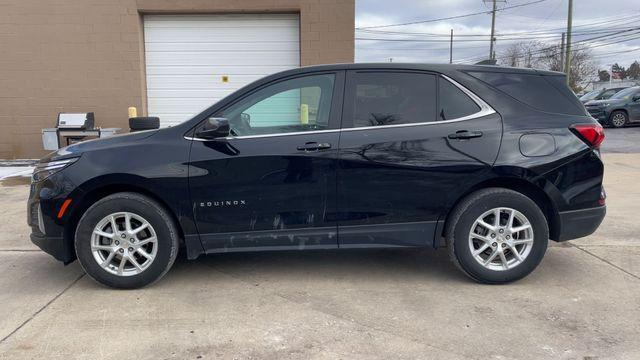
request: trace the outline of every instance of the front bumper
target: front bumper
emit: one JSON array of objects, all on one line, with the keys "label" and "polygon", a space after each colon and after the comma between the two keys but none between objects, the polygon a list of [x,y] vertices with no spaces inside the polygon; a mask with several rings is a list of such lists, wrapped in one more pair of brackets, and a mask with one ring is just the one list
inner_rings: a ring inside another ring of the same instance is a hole
[{"label": "front bumper", "polygon": [[71,190],[76,187],[61,173],[57,173],[40,182],[36,182],[31,184],[30,194],[27,203],[27,222],[31,229],[31,233],[30,237],[31,241],[41,249],[63,263],[67,264],[75,260],[75,253],[73,247],[73,237],[70,235],[65,236],[64,226],[69,217],[69,209],[61,219],[57,216],[64,200],[70,197]]},{"label": "front bumper", "polygon": [[30,236],[31,241],[43,251],[48,254],[67,265],[75,260],[75,256],[69,242],[63,240],[63,237],[50,237],[32,232]]},{"label": "front bumper", "polygon": [[606,206],[599,207],[564,212],[560,212],[560,228],[561,230],[557,241],[565,241],[583,237],[590,235],[595,232],[605,217],[606,211]]},{"label": "front bumper", "polygon": [[601,123],[603,123],[607,121],[609,116],[609,112],[605,110],[607,109],[605,108],[593,108],[587,107],[587,110],[591,116],[597,120]]}]

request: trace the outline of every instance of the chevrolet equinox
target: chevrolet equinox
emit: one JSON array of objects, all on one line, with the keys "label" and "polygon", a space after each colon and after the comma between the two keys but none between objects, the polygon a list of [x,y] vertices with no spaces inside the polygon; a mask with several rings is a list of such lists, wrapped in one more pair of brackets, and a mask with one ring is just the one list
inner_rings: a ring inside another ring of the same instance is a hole
[{"label": "chevrolet equinox", "polygon": [[247,85],[179,125],[78,143],[49,154],[35,166],[28,203],[28,222],[32,230],[31,241],[66,265],[77,258],[87,274],[102,284],[119,288],[138,288],[160,279],[172,266],[179,250],[190,260],[209,253],[249,251],[390,247],[446,247],[454,264],[473,280],[493,284],[510,282],[527,276],[543,259],[549,240],[564,241],[593,234],[605,216],[605,193],[602,186],[603,164],[598,147],[605,137],[602,128],[567,87],[563,73],[487,66],[404,64],[353,64],[306,67],[274,74]]}]

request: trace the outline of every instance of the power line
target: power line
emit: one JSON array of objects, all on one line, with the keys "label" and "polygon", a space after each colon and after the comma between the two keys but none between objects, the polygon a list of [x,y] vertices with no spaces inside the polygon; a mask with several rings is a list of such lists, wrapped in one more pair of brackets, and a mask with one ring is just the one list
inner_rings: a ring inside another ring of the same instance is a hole
[{"label": "power line", "polygon": [[[370,29],[368,26],[364,28],[356,28],[356,31],[368,33],[391,35],[409,35],[432,36],[440,36],[445,37],[450,34],[423,32],[417,32],[395,31]],[[618,16],[613,19],[610,17],[597,18],[600,20],[605,19],[611,19],[609,20],[597,21],[595,22],[572,26],[576,28],[590,27],[595,25],[608,24],[615,22],[621,24],[627,24],[629,20],[640,18],[640,14],[635,14],[622,17]],[[531,34],[556,34],[559,32],[566,30],[566,28],[551,28],[549,29],[544,29],[531,31],[527,31],[508,33],[497,34],[496,36],[505,36]],[[486,36],[486,34],[459,34],[455,37],[473,37]],[[598,31],[611,28],[612,27],[597,27],[593,29],[582,30],[582,32],[594,31]]]},{"label": "power line", "polygon": [[[448,17],[417,21],[402,23],[373,26],[361,27],[355,28],[358,30],[368,29],[383,28],[402,26],[418,24],[435,22],[473,16],[492,13],[492,10],[488,10],[479,12],[467,14]],[[537,0],[521,4],[505,7],[495,11],[503,11],[509,9],[521,7],[535,4],[543,2],[548,0]]]},{"label": "power line", "polygon": [[[366,41],[395,42],[405,42],[412,43],[410,42],[425,43],[436,43],[449,42],[449,40],[441,39],[409,39],[391,38],[355,37],[355,40]],[[634,27],[624,28],[621,30],[614,30],[590,33],[581,33],[578,35],[605,34],[593,38],[581,40],[579,41],[584,41],[594,39],[607,37],[613,35],[640,29],[640,27]],[[557,33],[553,35],[527,37],[510,37],[500,38],[504,41],[525,40],[541,40],[557,38]],[[490,41],[489,39],[459,39],[455,42],[483,42]]]},{"label": "power line", "polygon": [[[590,50],[596,48],[608,46],[628,41],[640,39],[640,33],[634,34],[628,34],[624,36],[632,36],[632,37],[604,43],[600,44],[594,45],[587,44],[583,46],[578,48],[578,47],[571,49],[571,53],[574,54],[580,51],[585,50]],[[529,57],[532,59],[541,59],[547,57],[543,55],[547,50],[552,50],[553,46],[541,49],[535,50],[529,53],[515,56],[514,57],[519,59]],[[504,55],[498,56],[499,59],[505,59],[509,58],[509,55]],[[536,54],[538,56],[532,56]]]},{"label": "power line", "polygon": [[[634,40],[640,39],[640,30],[638,30],[634,33],[624,34],[620,34],[613,36],[608,40],[615,38],[626,37],[615,41],[610,41],[598,44],[588,44],[589,41],[601,39],[604,37],[597,37],[574,42],[574,44],[582,44],[582,47],[577,47],[571,50],[571,53],[575,53],[579,51],[603,47]],[[529,53],[516,56],[516,58],[524,58],[529,56],[542,54],[549,50],[551,50],[558,45],[556,45],[534,50]],[[456,60],[456,63],[461,63],[474,62],[487,58],[482,55],[477,55]],[[497,56],[498,59],[507,59],[509,56],[504,53]],[[531,59],[540,59],[545,56],[535,56]]]}]

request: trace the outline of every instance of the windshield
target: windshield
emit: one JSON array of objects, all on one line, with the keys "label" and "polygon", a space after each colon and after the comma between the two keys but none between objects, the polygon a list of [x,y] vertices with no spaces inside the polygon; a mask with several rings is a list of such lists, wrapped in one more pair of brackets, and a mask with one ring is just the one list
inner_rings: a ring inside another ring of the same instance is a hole
[{"label": "windshield", "polygon": [[580,96],[580,100],[592,100],[602,91],[600,90],[594,90],[592,91],[587,93],[581,97]]},{"label": "windshield", "polygon": [[611,97],[611,99],[615,99],[630,100],[634,94],[638,93],[639,88],[635,87],[631,87],[633,88],[629,88],[622,90]]}]

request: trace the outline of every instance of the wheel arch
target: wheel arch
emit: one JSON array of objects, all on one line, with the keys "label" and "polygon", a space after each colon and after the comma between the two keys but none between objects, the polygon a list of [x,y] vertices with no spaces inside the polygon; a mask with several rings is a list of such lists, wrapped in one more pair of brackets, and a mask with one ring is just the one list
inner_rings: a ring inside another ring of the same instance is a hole
[{"label": "wheel arch", "polygon": [[75,261],[75,254],[74,239],[77,227],[81,217],[91,205],[103,198],[116,193],[125,192],[131,192],[143,195],[159,203],[167,212],[176,226],[180,241],[180,245],[184,245],[184,241],[185,237],[183,228],[175,214],[164,199],[142,185],[129,183],[117,183],[109,183],[99,186],[93,187],[89,190],[83,192],[79,202],[74,204],[65,222],[63,229],[63,239],[70,244]]},{"label": "wheel arch", "polygon": [[616,108],[612,110],[611,110],[609,115],[608,120],[611,120],[612,117],[615,112],[624,112],[626,115],[628,119],[629,115],[628,111],[624,108]]},{"label": "wheel arch", "polygon": [[559,212],[549,195],[539,186],[525,179],[517,177],[497,177],[485,180],[474,185],[457,198],[449,208],[444,220],[439,228],[435,246],[440,247],[445,244],[443,239],[453,211],[458,205],[462,201],[471,194],[482,189],[496,187],[509,189],[522,194],[528,197],[536,203],[543,213],[547,221],[550,239],[554,240],[559,237],[560,229],[560,219]]}]

